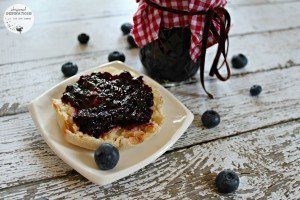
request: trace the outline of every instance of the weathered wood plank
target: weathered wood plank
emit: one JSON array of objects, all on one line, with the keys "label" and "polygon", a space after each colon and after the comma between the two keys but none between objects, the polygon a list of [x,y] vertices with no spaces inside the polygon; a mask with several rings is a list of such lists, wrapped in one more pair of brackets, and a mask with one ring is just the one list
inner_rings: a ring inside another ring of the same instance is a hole
[{"label": "weathered wood plank", "polygon": [[[33,12],[35,16],[35,27],[43,24],[73,21],[77,21],[86,20],[94,18],[102,18],[121,15],[132,15],[137,8],[138,4],[133,0],[121,0],[123,1],[115,0],[101,0],[101,2],[94,0],[87,0],[83,1],[77,0],[50,0],[52,1],[45,0],[41,0],[37,1],[33,0],[22,0],[17,3],[22,3],[28,6]],[[0,13],[4,13],[5,9],[14,4],[10,1],[0,1]],[[1,22],[0,28],[4,28],[4,26]]]},{"label": "weathered wood plank", "polygon": [[[28,6],[34,13],[37,17],[35,19],[35,25],[39,25],[49,23],[58,23],[68,21],[76,21],[87,20],[93,18],[102,18],[114,16],[119,15],[132,15],[136,11],[138,4],[133,0],[124,0],[120,1],[116,0],[103,0],[100,2],[97,0],[87,0],[83,1],[77,0],[50,0],[52,1],[44,0],[22,0],[17,3],[22,3]],[[278,3],[283,3],[295,1],[296,0],[232,0],[227,3],[231,6],[259,5],[263,4]],[[0,3],[0,13],[4,13],[5,9],[12,5],[12,1],[2,0]],[[0,29],[4,28],[4,24],[0,24]]]},{"label": "weathered wood plank", "polygon": [[[78,64],[80,72],[89,68],[106,62],[109,51],[101,51],[95,53],[70,56],[63,57],[50,60],[44,60],[10,65],[0,66],[0,75],[1,79],[0,92],[0,116],[27,111],[26,106],[30,101],[38,96],[51,87],[64,80],[63,76],[60,70],[61,65],[67,61],[72,61]],[[249,62],[248,66],[242,70],[233,70],[233,74],[247,73],[262,70],[266,70],[274,68],[300,64],[300,38],[299,29],[291,30],[269,33],[239,36],[231,38],[231,45],[229,54],[229,58],[233,55],[241,52],[248,56]],[[126,64],[133,67],[139,71],[144,71],[138,58],[138,50],[125,50],[126,58]],[[212,53],[213,49],[209,49],[208,60],[211,60],[213,55]],[[30,90],[30,95],[27,94]],[[208,62],[207,69],[209,64]]]},{"label": "weathered wood plank", "polygon": [[[27,33],[21,36],[9,33],[6,29],[0,29],[0,37],[7,39],[2,41],[2,48],[0,60],[0,64],[17,63],[22,62],[68,56],[78,54],[83,52],[88,53],[102,51],[106,51],[114,49],[124,49],[128,46],[126,41],[122,37],[120,26],[123,22],[131,21],[132,15],[126,15],[122,16],[113,16],[108,18],[92,19],[92,18],[87,21],[70,21],[62,23],[53,23],[41,26],[35,26]],[[299,27],[300,23],[298,19],[300,18],[300,2],[285,4],[268,4],[255,7],[251,6],[237,7],[229,7],[233,20],[234,25],[231,32],[233,35],[275,30]],[[91,37],[90,44],[85,48],[79,47],[76,37],[81,32],[87,32]]]},{"label": "weathered wood plank", "polygon": [[[285,4],[266,4],[258,6],[237,6],[227,7],[230,13],[232,18],[232,28],[231,33],[232,35],[241,34],[245,34],[257,32],[268,31],[272,31],[280,29],[284,29],[288,28],[299,27],[299,23],[297,19],[300,17],[300,9],[295,7],[299,5],[300,3],[298,0],[297,2],[293,2]],[[285,26],[279,25],[280,24],[285,24]],[[276,13],[277,17],[273,14]]]},{"label": "weathered wood plank", "polygon": [[[31,180],[35,180],[34,176],[49,178],[53,177],[53,172],[61,174],[65,174],[69,172],[70,168],[55,156],[49,148],[45,148],[45,144],[42,139],[39,133],[37,133],[29,114],[23,114],[6,117],[0,118],[1,124],[1,129],[0,134],[1,138],[0,153],[1,172],[0,181],[0,188],[10,186],[9,180],[14,180],[16,184],[21,184],[28,178],[24,177],[30,173],[32,177]],[[9,156],[12,152],[14,156],[12,157]],[[25,152],[31,152],[27,156]],[[50,164],[51,162],[51,166],[47,166]]]},{"label": "weathered wood plank", "polygon": [[[0,196],[7,198],[38,198],[45,197],[50,199],[67,197],[78,198],[103,198],[126,199],[180,199],[187,198],[194,199],[209,198],[232,199],[295,199],[299,198],[300,192],[300,152],[299,148],[300,142],[300,125],[299,121],[286,123],[261,130],[196,146],[167,154],[161,157],[154,163],[137,172],[130,176],[112,184],[102,187],[92,184],[80,175],[74,174],[64,177],[29,184],[0,191]],[[233,169],[239,174],[240,180],[240,184],[239,188],[235,194],[227,195],[222,195],[217,193],[214,186],[214,181],[216,174],[224,169]]]},{"label": "weathered wood plank", "polygon": [[[214,80],[207,82],[207,86],[212,93],[217,95],[213,100],[205,98],[199,92],[201,85],[197,84],[173,88],[171,91],[180,100],[195,114],[195,119],[193,123],[186,133],[182,136],[172,148],[183,148],[192,145],[211,140],[257,129],[286,121],[300,118],[300,88],[298,87],[300,83],[299,66],[281,70],[276,70],[234,77],[229,82],[221,83]],[[0,177],[4,180],[0,182],[0,187],[6,187],[13,186],[32,181],[65,175],[70,172],[70,168],[62,162],[59,158],[55,156],[36,131],[28,113],[0,117],[0,163],[3,163],[0,169]],[[213,129],[206,129],[201,126],[200,115],[207,109],[213,109],[219,112],[221,116],[221,124],[217,127]],[[263,92],[259,98],[250,97],[249,89],[254,84],[261,84],[263,88]]]},{"label": "weathered wood plank", "polygon": [[244,5],[249,6],[247,5],[259,6],[263,4],[270,4],[275,3],[279,4],[295,2],[300,1],[298,0],[249,0],[251,1],[247,0],[232,0],[228,1],[228,4],[230,4],[238,6],[246,6]]},{"label": "weathered wood plank", "polygon": [[[28,113],[0,118],[0,199],[4,197],[48,197],[54,198],[69,194],[75,197],[90,196],[134,199],[145,197],[153,199],[162,198],[181,198],[185,197],[196,198],[200,195],[215,198],[256,198],[295,199],[300,196],[299,157],[299,121],[273,127],[229,139],[219,141],[189,148],[165,155],[154,164],[123,180],[110,186],[100,187],[91,184],[56,157],[39,136],[28,114]],[[255,1],[233,0],[230,7],[234,21],[232,42],[236,42],[232,49],[231,54],[242,52],[248,56],[250,61],[247,71],[234,71],[237,76],[227,83],[217,83],[209,88],[216,96],[215,100],[200,99],[203,93],[199,94],[201,88],[199,84],[169,89],[196,114],[194,123],[183,137],[172,148],[182,148],[206,141],[250,131],[299,118],[300,108],[299,67],[260,73],[250,76],[243,73],[300,65],[299,48],[299,2],[277,0]],[[32,0],[38,11],[39,17],[31,35],[29,33],[19,40],[5,32],[0,36],[8,39],[1,51],[0,62],[0,115],[12,114],[26,111],[25,106],[30,100],[46,89],[62,80],[60,65],[67,60],[76,61],[84,69],[104,63],[107,55],[113,46],[124,51],[127,55],[128,64],[142,70],[137,58],[137,50],[128,50],[119,30],[120,23],[130,20],[129,14],[136,9],[127,5],[137,6],[132,0],[129,5],[123,1],[116,6],[113,0],[108,2],[98,10],[97,6],[90,6],[86,0],[84,6],[72,7],[71,11],[64,7],[71,1],[46,1],[44,6],[43,0],[38,3]],[[224,168],[236,168],[243,177],[242,188],[235,196],[218,196],[212,188],[212,180],[216,172]],[[222,123],[217,129],[205,130],[200,125],[199,114],[208,108],[215,108],[222,116]],[[86,31],[90,29],[97,37],[85,50],[76,45],[76,31]],[[262,84],[265,93],[258,98],[248,97],[248,88],[255,83]],[[106,30],[96,30],[95,26],[99,27],[106,18],[115,18],[104,23],[110,27]],[[100,38],[108,34],[114,38],[113,42],[99,43],[109,38]],[[69,28],[73,25],[70,32],[59,28],[58,34],[54,29],[63,26]],[[7,6],[1,6],[10,1],[0,1],[0,11]],[[73,39],[66,42],[60,38],[68,38],[71,33]],[[266,5],[276,1],[277,6]],[[258,34],[255,33],[270,31],[270,33]],[[44,25],[50,21],[53,25]],[[215,84],[215,80],[206,82]],[[21,45],[24,53],[20,53]],[[114,30],[115,37],[110,33]],[[55,9],[56,16],[52,17]],[[101,3],[92,1],[96,5]],[[281,1],[286,3],[279,5]]]}]

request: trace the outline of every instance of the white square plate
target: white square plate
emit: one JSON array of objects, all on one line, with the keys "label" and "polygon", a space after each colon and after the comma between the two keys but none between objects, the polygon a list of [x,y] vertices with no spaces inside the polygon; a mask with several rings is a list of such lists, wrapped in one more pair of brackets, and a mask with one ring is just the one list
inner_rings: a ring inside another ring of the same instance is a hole
[{"label": "white square plate", "polygon": [[[63,161],[92,182],[101,185],[105,185],[129,175],[154,161],[175,143],[186,130],[192,122],[194,117],[192,113],[167,90],[152,79],[128,67],[120,62],[112,62],[99,67],[94,68],[72,77],[62,82],[46,92],[36,99],[31,102],[28,107],[31,115],[43,138],[50,147]],[[127,150],[120,151],[120,159],[117,165],[114,169],[106,171],[99,170],[95,163],[93,156],[93,151],[87,150],[70,144],[65,140],[57,122],[54,110],[51,104],[51,99],[56,98],[60,98],[65,89],[66,86],[77,81],[82,74],[89,74],[93,72],[104,71],[108,70],[108,68],[112,68],[120,70],[125,70],[130,72],[137,76],[142,75],[145,81],[153,84],[160,92],[163,98],[163,114],[165,119],[160,130],[151,138],[145,141],[141,144]]]}]

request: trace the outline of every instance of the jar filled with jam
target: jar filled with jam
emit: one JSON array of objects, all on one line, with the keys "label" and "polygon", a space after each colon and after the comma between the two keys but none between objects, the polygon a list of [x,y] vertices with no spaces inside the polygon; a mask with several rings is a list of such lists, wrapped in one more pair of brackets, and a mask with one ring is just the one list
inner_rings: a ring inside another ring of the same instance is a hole
[{"label": "jar filled with jam", "polygon": [[[200,81],[206,93],[211,97],[213,96],[207,92],[204,86],[204,70],[206,49],[214,44],[218,44],[216,55],[209,73],[210,76],[214,76],[223,81],[227,80],[230,75],[228,64],[226,60],[228,49],[228,34],[230,26],[230,16],[224,7],[227,3],[226,0],[218,0],[214,1],[206,0],[137,0],[139,3],[139,7],[133,18],[134,23],[132,33],[136,43],[140,48],[140,59],[147,72],[155,79],[172,82],[185,82],[196,74],[200,68]],[[224,61],[221,66],[225,63],[227,71],[227,78],[219,73],[219,57],[224,56]]]}]

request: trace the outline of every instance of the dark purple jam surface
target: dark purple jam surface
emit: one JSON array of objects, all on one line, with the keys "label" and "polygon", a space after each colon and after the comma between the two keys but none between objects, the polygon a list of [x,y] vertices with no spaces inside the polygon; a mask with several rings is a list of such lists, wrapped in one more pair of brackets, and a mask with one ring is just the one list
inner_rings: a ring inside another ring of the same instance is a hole
[{"label": "dark purple jam surface", "polygon": [[190,49],[191,32],[189,27],[181,28],[163,29],[159,31],[158,39],[144,46],[140,50],[140,58],[143,65],[151,77],[160,80],[167,80],[175,82],[183,81],[194,76],[199,68],[200,61],[195,62],[191,59],[189,51]]},{"label": "dark purple jam surface", "polygon": [[76,112],[73,120],[82,132],[97,138],[114,128],[117,127],[127,128],[148,123],[150,120],[152,115],[153,97],[152,89],[144,83],[141,76],[137,78],[133,78],[129,72],[124,72],[118,75],[112,75],[106,72],[103,73],[100,72],[89,75],[82,76],[75,84],[67,86],[62,98],[63,103],[68,103],[75,108]]}]

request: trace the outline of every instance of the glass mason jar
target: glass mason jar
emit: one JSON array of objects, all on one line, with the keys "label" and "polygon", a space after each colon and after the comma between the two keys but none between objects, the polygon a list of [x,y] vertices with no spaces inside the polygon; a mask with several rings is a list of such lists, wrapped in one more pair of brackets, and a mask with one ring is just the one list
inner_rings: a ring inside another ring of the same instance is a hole
[{"label": "glass mason jar", "polygon": [[199,67],[199,60],[195,63],[191,58],[189,52],[190,48],[191,32],[189,27],[178,27],[180,28],[164,29],[160,29],[158,39],[142,47],[140,51],[140,59],[142,63],[149,75],[155,79],[174,82],[179,82],[184,81],[192,77],[196,74]]}]

